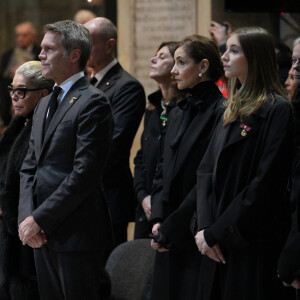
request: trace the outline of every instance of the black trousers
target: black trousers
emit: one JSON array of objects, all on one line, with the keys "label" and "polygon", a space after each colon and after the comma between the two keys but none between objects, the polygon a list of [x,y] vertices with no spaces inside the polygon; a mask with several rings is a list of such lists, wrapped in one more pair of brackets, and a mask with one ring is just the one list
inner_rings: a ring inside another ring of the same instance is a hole
[{"label": "black trousers", "polygon": [[103,299],[100,295],[101,275],[103,275],[103,268],[101,268],[101,257],[96,250],[81,252],[83,251],[73,252],[55,252],[46,245],[45,245],[38,249],[34,249],[34,253],[40,296],[41,300],[98,300]]}]

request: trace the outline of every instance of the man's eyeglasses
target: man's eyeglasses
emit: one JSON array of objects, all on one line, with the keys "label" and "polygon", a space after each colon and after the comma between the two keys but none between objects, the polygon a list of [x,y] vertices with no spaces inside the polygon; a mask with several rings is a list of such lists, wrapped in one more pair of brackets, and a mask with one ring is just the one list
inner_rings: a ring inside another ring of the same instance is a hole
[{"label": "man's eyeglasses", "polygon": [[10,86],[8,86],[8,90],[11,98],[15,94],[18,98],[19,99],[24,99],[26,97],[26,93],[29,91],[35,91],[45,89],[43,88],[34,88],[20,87],[14,88]]}]

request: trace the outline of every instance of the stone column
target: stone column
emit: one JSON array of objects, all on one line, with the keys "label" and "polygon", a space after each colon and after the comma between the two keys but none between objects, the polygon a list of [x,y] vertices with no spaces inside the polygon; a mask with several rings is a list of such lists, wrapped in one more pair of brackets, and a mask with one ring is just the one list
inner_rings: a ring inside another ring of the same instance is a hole
[{"label": "stone column", "polygon": [[186,36],[192,34],[197,33],[207,35],[211,17],[210,0],[154,0],[150,1],[146,0],[118,0],[118,33],[119,37],[118,46],[118,56],[119,60],[126,70],[133,74],[144,86],[147,94],[153,92],[157,87],[156,83],[148,77],[149,70],[150,58],[154,55],[157,48],[162,41],[175,40],[179,41]]}]

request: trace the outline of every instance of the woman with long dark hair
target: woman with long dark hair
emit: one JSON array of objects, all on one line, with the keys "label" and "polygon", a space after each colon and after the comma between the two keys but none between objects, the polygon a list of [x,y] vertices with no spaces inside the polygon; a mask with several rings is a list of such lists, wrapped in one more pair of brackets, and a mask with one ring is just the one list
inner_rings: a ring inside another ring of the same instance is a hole
[{"label": "woman with long dark hair", "polygon": [[[184,201],[196,183],[196,170],[207,148],[218,113],[218,109],[225,100],[215,83],[223,74],[222,65],[218,48],[212,40],[199,35],[187,36],[181,43],[174,56],[175,62],[172,73],[177,83],[177,87],[182,93],[182,99],[169,115],[164,150],[162,167],[155,177],[151,199],[152,207],[150,220],[153,225],[152,232],[153,236],[152,247],[157,250],[155,262],[152,292],[152,300],[185,299],[195,299],[201,256],[195,244],[193,235],[190,231],[190,222],[194,211],[190,209],[185,216],[174,222],[169,222],[169,217]],[[176,230],[180,223],[180,232]]]}]

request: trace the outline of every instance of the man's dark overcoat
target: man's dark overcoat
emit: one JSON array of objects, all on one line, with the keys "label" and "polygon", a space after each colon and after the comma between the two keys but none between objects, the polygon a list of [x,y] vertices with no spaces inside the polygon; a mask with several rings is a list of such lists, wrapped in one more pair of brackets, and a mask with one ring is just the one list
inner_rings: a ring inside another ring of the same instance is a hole
[{"label": "man's dark overcoat", "polygon": [[18,227],[17,222],[19,198],[19,173],[24,159],[28,149],[28,145],[31,129],[31,120],[32,114],[26,118],[17,116],[13,119],[0,142],[0,205],[3,215],[0,219],[0,299],[6,300],[13,299],[19,299],[30,300],[39,299],[38,293],[37,280],[31,280],[35,273],[35,269],[33,255],[33,250],[27,245],[23,246],[18,236]]}]

